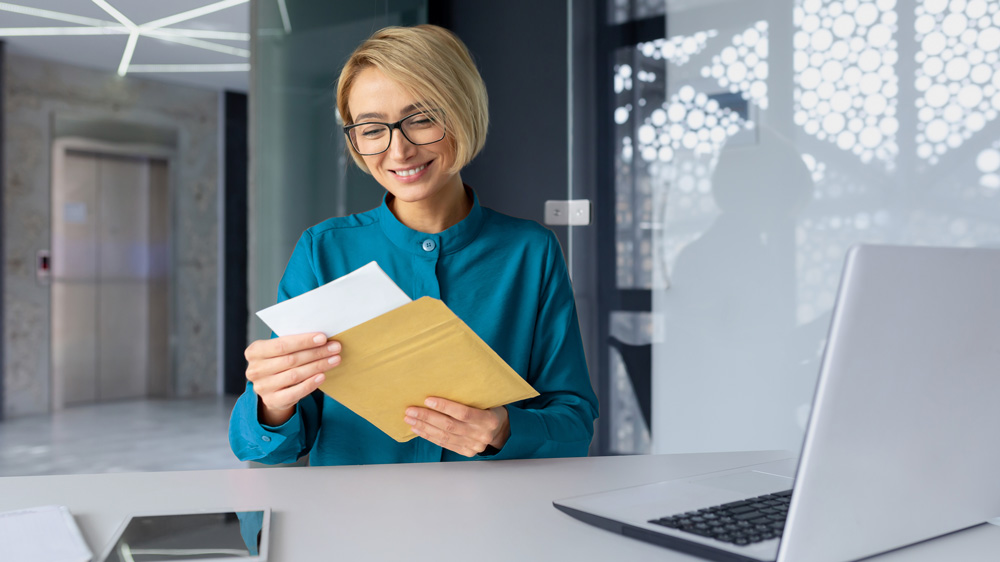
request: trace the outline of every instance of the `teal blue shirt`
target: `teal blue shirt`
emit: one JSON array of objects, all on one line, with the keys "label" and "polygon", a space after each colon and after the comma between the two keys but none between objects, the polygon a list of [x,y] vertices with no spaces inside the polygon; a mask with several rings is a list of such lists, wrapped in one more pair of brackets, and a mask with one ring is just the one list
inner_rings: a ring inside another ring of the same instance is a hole
[{"label": "teal blue shirt", "polygon": [[[414,231],[398,221],[385,204],[366,213],[329,219],[305,231],[295,248],[279,285],[278,302],[302,294],[374,261],[413,299],[428,296],[440,299],[540,393],[538,397],[508,405],[511,436],[502,449],[486,458],[495,459],[586,456],[599,408],[588,375],[571,284],[559,245],[552,232],[532,221],[513,218],[480,206],[476,198],[466,219],[437,235]],[[292,418],[279,427],[262,426],[257,419],[257,398],[250,382],[232,412],[229,431],[230,445],[238,458],[271,464],[292,462],[308,453],[312,465],[334,465],[467,460],[420,437],[400,444],[350,410],[318,391],[300,401]]]}]

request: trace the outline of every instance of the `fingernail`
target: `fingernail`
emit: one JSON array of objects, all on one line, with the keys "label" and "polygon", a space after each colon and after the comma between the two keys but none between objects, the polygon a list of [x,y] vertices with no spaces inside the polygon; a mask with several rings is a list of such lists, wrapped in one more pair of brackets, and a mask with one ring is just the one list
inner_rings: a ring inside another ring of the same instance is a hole
[{"label": "fingernail", "polygon": [[316,344],[320,344],[326,341],[327,338],[321,334],[317,334],[313,339],[313,340]]},{"label": "fingernail", "polygon": [[333,342],[326,348],[331,352],[337,352],[341,350],[341,344],[338,342]]},{"label": "fingernail", "polygon": [[340,361],[340,357],[338,354],[337,356],[333,356],[329,358],[328,359],[328,364],[334,365],[339,363]]},{"label": "fingernail", "polygon": [[404,417],[404,421],[408,424],[413,425],[416,423],[416,419],[413,418],[409,416],[405,416],[407,417]]},{"label": "fingernail", "polygon": [[411,417],[415,417],[417,414],[416,410],[412,409],[407,409],[405,413],[406,416]]},{"label": "fingernail", "polygon": [[314,378],[315,383],[320,384],[324,382],[325,380],[325,374],[320,374]]},{"label": "fingernail", "polygon": [[438,404],[436,399],[431,398],[429,398],[425,400],[425,404],[429,407],[433,408],[437,407]]}]

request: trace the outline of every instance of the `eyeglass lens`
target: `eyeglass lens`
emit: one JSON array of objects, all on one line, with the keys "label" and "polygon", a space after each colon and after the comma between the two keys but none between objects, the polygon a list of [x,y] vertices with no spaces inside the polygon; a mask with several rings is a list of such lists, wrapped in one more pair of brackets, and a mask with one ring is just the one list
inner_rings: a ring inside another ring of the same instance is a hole
[{"label": "eyeglass lens", "polygon": [[[388,149],[390,144],[393,125],[382,123],[363,123],[349,129],[349,136],[354,147],[360,154],[366,155],[378,154]],[[442,140],[445,134],[444,124],[440,119],[427,113],[417,113],[402,120],[399,124],[399,128],[409,142],[416,145],[430,144]]]}]

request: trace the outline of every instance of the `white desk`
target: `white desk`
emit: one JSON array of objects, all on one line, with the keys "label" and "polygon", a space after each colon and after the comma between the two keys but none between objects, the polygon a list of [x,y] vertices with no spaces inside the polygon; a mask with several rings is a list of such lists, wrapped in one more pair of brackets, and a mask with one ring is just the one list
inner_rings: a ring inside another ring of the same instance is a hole
[{"label": "white desk", "polygon": [[[271,561],[280,562],[323,560],[451,560],[660,561],[696,559],[586,525],[556,510],[550,503],[554,499],[782,458],[778,452],[622,457],[350,467],[320,467],[22,477],[0,478],[0,511],[50,504],[66,505],[72,510],[92,550],[98,551],[129,512],[216,508],[248,508],[264,506],[272,508]],[[952,562],[992,560],[1000,553],[1000,527],[985,525],[877,558],[878,562]]]}]

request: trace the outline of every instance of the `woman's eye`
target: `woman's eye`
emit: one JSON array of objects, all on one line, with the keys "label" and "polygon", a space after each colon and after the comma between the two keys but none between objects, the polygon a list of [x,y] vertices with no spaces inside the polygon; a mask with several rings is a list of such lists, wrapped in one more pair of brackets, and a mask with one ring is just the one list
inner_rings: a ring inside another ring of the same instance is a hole
[{"label": "woman's eye", "polygon": [[360,133],[366,138],[377,138],[386,132],[384,127],[360,127]]}]

